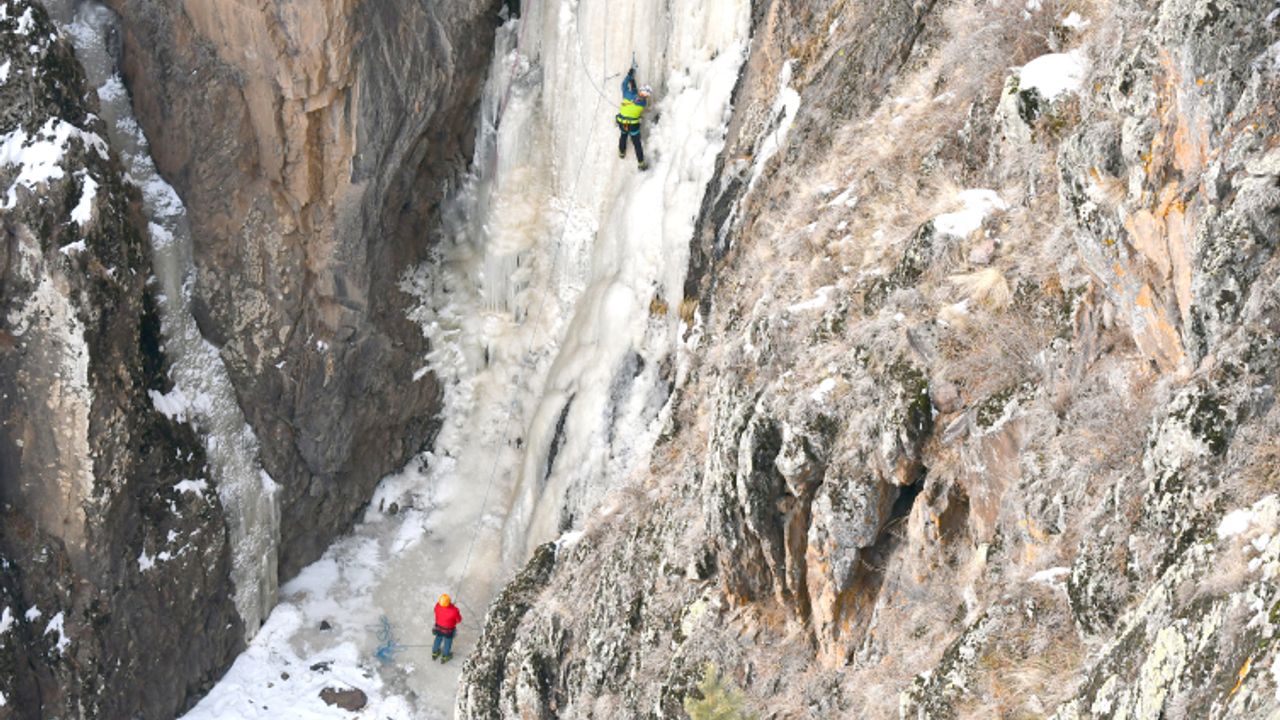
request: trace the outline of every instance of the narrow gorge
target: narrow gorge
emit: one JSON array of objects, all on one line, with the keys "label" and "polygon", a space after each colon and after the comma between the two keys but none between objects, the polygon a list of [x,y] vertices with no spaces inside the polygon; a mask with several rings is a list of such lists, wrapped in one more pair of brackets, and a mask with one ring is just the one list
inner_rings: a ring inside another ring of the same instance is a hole
[{"label": "narrow gorge", "polygon": [[[702,0],[458,0],[454,2],[322,0],[0,0],[0,719],[627,718],[1089,719],[1280,718],[1280,135],[1280,4],[1274,0]],[[629,68],[654,92],[641,124],[648,168],[616,152],[620,86]],[[450,593],[463,616],[449,665],[431,657],[432,605]]]}]

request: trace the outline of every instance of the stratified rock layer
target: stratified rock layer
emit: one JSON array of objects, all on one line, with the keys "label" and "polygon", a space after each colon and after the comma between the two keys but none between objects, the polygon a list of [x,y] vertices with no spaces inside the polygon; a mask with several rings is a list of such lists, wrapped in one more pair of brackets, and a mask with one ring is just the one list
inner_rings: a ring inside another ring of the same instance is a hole
[{"label": "stratified rock layer", "polygon": [[232,599],[229,547],[222,509],[205,476],[203,448],[190,429],[155,410],[148,393],[168,391],[157,310],[148,286],[151,270],[138,191],[126,182],[118,160],[108,147],[92,90],[88,90],[70,45],[61,39],[40,6],[27,0],[0,1],[0,141],[4,156],[0,171],[0,718],[172,718],[213,682],[241,647],[243,632]]},{"label": "stratified rock layer", "polygon": [[471,153],[478,93],[491,49],[497,2],[420,3],[287,0],[250,4],[203,0],[180,3],[111,0],[123,19],[123,54],[126,79],[161,173],[173,183],[189,209],[198,271],[196,289],[201,329],[221,350],[248,421],[261,441],[264,466],[282,487],[280,575],[287,578],[316,557],[368,499],[375,482],[429,442],[436,425],[439,388],[432,375],[419,373],[425,348],[421,332],[404,317],[410,298],[398,290],[399,273],[426,258],[446,185],[463,171]]},{"label": "stratified rock layer", "polygon": [[[686,289],[699,311],[686,350],[692,365],[647,475],[614,492],[580,539],[538,557],[491,610],[485,636],[464,671],[459,717],[678,717],[710,662],[762,717],[955,718],[1254,718],[1280,712],[1279,567],[1280,413],[1275,403],[1280,371],[1280,134],[1280,17],[1268,3],[1167,0],[1163,2],[872,4],[764,1],[755,4],[753,52],[740,81],[725,151],[703,206]],[[799,94],[799,110],[775,100],[787,84]]]}]

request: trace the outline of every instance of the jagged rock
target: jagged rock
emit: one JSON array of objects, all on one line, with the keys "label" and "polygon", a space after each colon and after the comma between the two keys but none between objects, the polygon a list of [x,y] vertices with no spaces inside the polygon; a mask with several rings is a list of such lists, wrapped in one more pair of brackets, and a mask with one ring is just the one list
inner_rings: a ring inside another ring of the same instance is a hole
[{"label": "jagged rock", "polygon": [[[1122,0],[1104,13],[1069,20],[1047,4],[855,7],[836,3],[756,2],[752,53],[736,92],[728,140],[697,224],[685,293],[699,306],[698,346],[652,466],[607,506],[627,509],[584,523],[585,538],[562,555],[485,646],[512,674],[496,684],[491,664],[463,674],[459,717],[676,716],[707,663],[714,663],[754,710],[772,717],[1266,718],[1278,712],[1274,537],[1280,357],[1280,186],[1276,151],[1279,29],[1266,3]],[[1059,53],[1074,53],[1089,74],[1051,102],[1006,78],[1006,69]],[[1007,208],[977,221],[973,242],[937,232],[939,213],[954,210],[956,187],[993,188]],[[779,57],[789,57],[800,109],[776,158],[754,169],[751,156],[772,130]],[[1005,284],[1007,302],[983,303],[954,280],[969,261]],[[589,607],[566,610],[563,596],[590,596]]]},{"label": "jagged rock", "polygon": [[319,696],[328,705],[338,707],[351,712],[356,712],[364,708],[368,703],[368,698],[365,692],[357,688],[340,689],[331,687],[326,687],[320,691]]},{"label": "jagged rock", "polygon": [[188,707],[231,661],[242,645],[243,631],[233,601],[226,523],[218,497],[205,486],[204,452],[191,427],[158,413],[147,393],[170,390],[155,299],[147,282],[152,273],[138,191],[126,181],[71,46],[61,38],[40,5],[28,0],[0,0],[0,145],[5,148],[0,166],[0,698],[0,715],[9,718],[78,717],[171,717]]}]

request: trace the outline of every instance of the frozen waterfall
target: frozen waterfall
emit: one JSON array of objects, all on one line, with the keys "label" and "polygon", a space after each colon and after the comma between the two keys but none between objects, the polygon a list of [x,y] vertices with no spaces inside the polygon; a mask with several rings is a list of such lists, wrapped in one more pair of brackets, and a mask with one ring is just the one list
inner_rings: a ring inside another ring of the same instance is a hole
[{"label": "frozen waterfall", "polygon": [[[662,369],[676,348],[689,241],[729,118],[731,94],[747,49],[750,5],[746,0],[714,0],[684,8],[655,0],[526,2],[521,16],[501,25],[484,95],[473,171],[451,202],[445,224],[448,235],[430,264],[406,269],[404,287],[422,299],[415,316],[433,342],[419,375],[434,371],[446,388],[444,424],[433,450],[382,482],[361,524],[281,590],[281,603],[233,669],[186,718],[277,717],[276,708],[289,707],[294,717],[340,717],[316,696],[321,687],[346,684],[368,692],[371,717],[451,717],[460,662],[442,667],[429,661],[430,613],[438,592],[457,597],[465,619],[453,651],[464,658],[474,646],[489,601],[535,546],[579,525],[606,493],[648,458],[669,393]],[[640,81],[654,85],[655,101],[646,113],[644,141],[652,169],[644,173],[616,155],[619,84],[634,55]],[[379,618],[388,618],[402,647],[391,664],[373,658]]]}]

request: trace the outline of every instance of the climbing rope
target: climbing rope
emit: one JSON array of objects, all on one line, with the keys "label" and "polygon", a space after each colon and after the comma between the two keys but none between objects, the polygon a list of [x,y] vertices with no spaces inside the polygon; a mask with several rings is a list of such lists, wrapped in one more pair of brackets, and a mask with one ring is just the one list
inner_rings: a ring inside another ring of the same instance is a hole
[{"label": "climbing rope", "polygon": [[[595,91],[605,101],[611,100],[605,93],[600,85],[595,82],[586,66],[582,42],[581,23],[576,21],[575,26],[575,33],[577,37],[577,42],[578,56],[580,67]],[[616,73],[611,76],[604,76],[604,70],[607,69],[607,33],[604,33],[602,43],[603,47],[602,58],[602,83],[620,74]]]},{"label": "climbing rope", "polygon": [[[461,587],[461,582],[466,578],[496,477],[500,453],[494,453],[478,518],[470,537],[462,569],[455,580],[455,587]],[[374,653],[380,662],[387,664],[393,662],[396,655],[407,648],[424,647],[429,645],[405,644],[396,641],[393,627],[386,616],[382,616],[378,625],[371,628],[376,634],[379,643]],[[519,60],[528,13],[522,13],[520,29],[517,34],[516,56],[512,64],[511,72],[495,122],[495,129],[510,98],[516,66]],[[584,152],[580,154],[579,165],[569,192],[569,197],[576,197],[586,160],[593,145],[597,122],[592,122]],[[598,97],[592,112],[593,119],[599,114],[601,101],[610,100],[589,75],[583,57],[580,32],[578,38],[579,59],[583,70],[597,91]],[[538,317],[542,310],[548,293],[540,293],[528,317]],[[556,244],[561,246],[569,226],[569,213],[566,209],[565,221]],[[508,437],[515,413],[508,413],[501,437]],[[549,277],[554,277],[558,264],[557,260],[558,254],[553,254]],[[602,46],[602,69],[607,61],[607,33]],[[454,603],[472,613],[472,608],[454,596]],[[494,160],[491,169],[496,168],[498,151],[495,141]],[[606,81],[612,76],[605,76],[601,81]],[[524,378],[517,377],[517,385]]]},{"label": "climbing rope", "polygon": [[424,647],[429,647],[429,644],[401,644],[395,638],[393,628],[388,618],[384,614],[380,619],[379,624],[368,628],[376,633],[379,644],[374,653],[378,660],[384,664],[393,662],[395,655],[407,648]]},{"label": "climbing rope", "polygon": [[[569,193],[570,197],[576,197],[581,176],[594,139],[594,133],[597,123],[592,122],[584,152],[580,154],[579,164]],[[480,520],[482,521],[487,508],[499,460],[499,454],[495,452],[481,506]],[[460,579],[465,578],[472,558],[481,523],[478,521],[471,537],[460,575]],[[533,310],[527,317],[539,317],[548,293],[541,293],[536,300]],[[565,221],[556,244],[558,248],[562,244],[569,225],[569,216],[566,210]],[[501,437],[508,437],[514,413],[508,415]],[[592,112],[592,118],[598,114],[601,100],[607,100],[603,93],[599,93],[600,99],[597,100]],[[553,254],[550,276],[554,278],[558,254]],[[607,56],[607,33],[602,48],[602,55]],[[581,37],[579,33],[579,49],[581,54]]]}]

